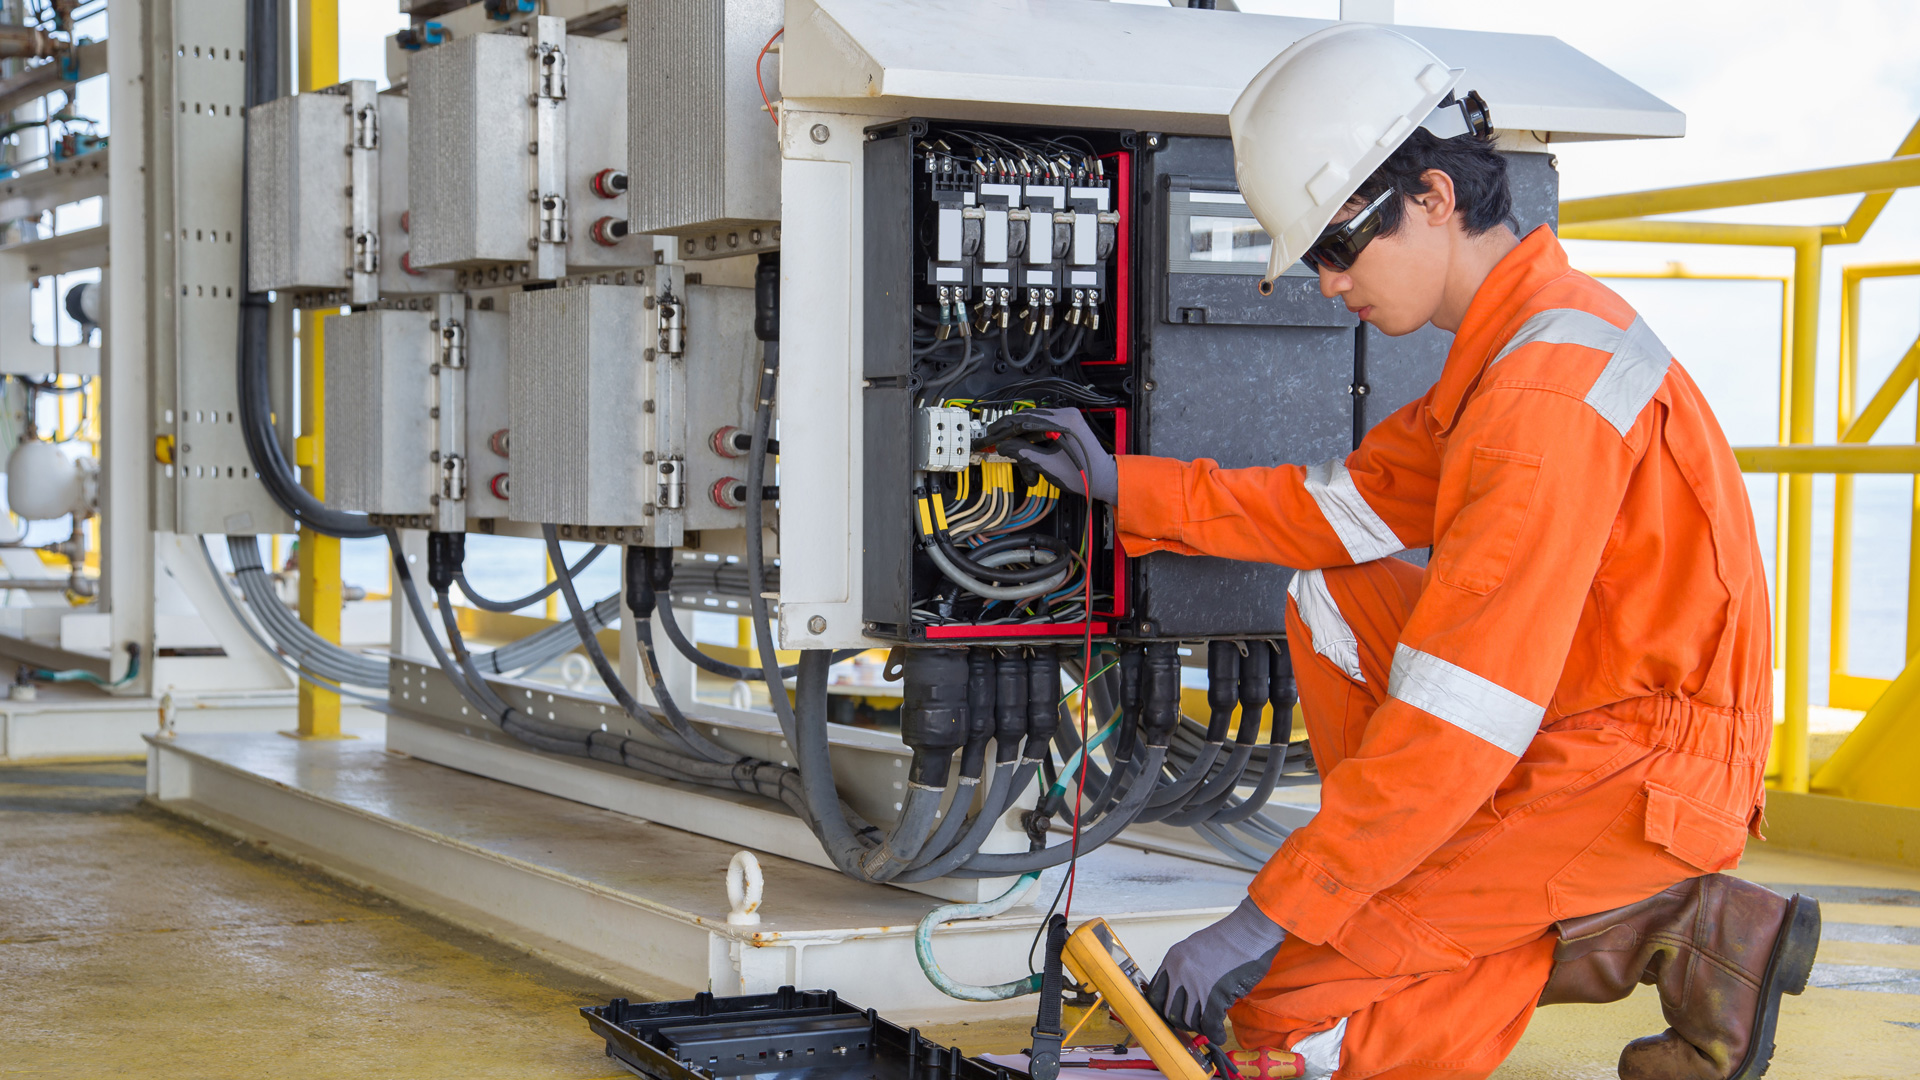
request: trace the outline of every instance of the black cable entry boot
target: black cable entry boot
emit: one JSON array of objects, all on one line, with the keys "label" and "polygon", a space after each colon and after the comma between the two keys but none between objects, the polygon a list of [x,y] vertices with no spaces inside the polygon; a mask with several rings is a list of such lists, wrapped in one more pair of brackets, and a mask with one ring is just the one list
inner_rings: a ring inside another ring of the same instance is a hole
[{"label": "black cable entry boot", "polygon": [[1144,665],[1144,688],[1142,712],[1142,731],[1149,747],[1166,747],[1179,721],[1180,689],[1180,664],[1177,644],[1170,642],[1154,642],[1146,645]]},{"label": "black cable entry boot", "polygon": [[625,551],[624,572],[627,607],[639,620],[647,620],[652,618],[658,605],[658,595],[669,589],[673,573],[673,549],[636,546],[630,546]]},{"label": "black cable entry boot", "polygon": [[465,533],[455,532],[428,532],[428,581],[431,588],[436,594],[448,591],[463,571]]},{"label": "black cable entry boot", "polygon": [[[1000,755],[1007,760],[1008,748],[1018,745],[1020,739],[1027,734],[1027,661],[1018,650],[1010,650],[999,655],[996,667],[996,697],[995,708],[996,736],[1000,749]],[[1027,756],[1033,757],[1030,746]]]},{"label": "black cable entry boot", "polygon": [[956,649],[908,648],[903,664],[903,701],[901,713],[901,740],[914,751],[909,771],[911,782],[924,787],[941,788],[947,785],[953,755],[966,741],[969,725],[969,654]]},{"label": "black cable entry boot", "polygon": [[[976,645],[969,650],[967,658],[968,669],[967,686],[968,719],[967,738],[962,754],[961,772],[963,776],[979,777],[984,769],[986,745],[995,733],[996,674],[993,649]],[[1010,752],[1005,758],[1012,760]]]},{"label": "black cable entry boot", "polygon": [[1238,703],[1241,656],[1239,643],[1229,640],[1215,640],[1208,643],[1208,699],[1210,714],[1206,738],[1208,743],[1223,743],[1227,737],[1233,710]]},{"label": "black cable entry boot", "polygon": [[1027,721],[1026,757],[1049,759],[1048,745],[1058,730],[1060,723],[1060,663],[1057,652],[1050,647],[1035,648],[1028,660],[1028,674],[1026,695]]},{"label": "black cable entry boot", "polygon": [[1241,719],[1236,732],[1235,741],[1244,747],[1256,743],[1261,717],[1270,695],[1273,649],[1264,641],[1247,642],[1247,652],[1239,661],[1238,699],[1241,711]]}]

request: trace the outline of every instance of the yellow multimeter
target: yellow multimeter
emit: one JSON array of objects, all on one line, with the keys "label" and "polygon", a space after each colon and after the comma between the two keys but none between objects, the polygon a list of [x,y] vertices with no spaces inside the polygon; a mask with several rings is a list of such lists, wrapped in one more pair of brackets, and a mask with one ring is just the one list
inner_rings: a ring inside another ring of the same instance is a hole
[{"label": "yellow multimeter", "polygon": [[1069,937],[1062,952],[1063,961],[1079,983],[1092,986],[1104,999],[1121,1024],[1137,1039],[1155,1065],[1170,1080],[1212,1080],[1217,1071],[1172,1030],[1147,1001],[1139,986],[1140,970],[1105,920],[1096,918],[1080,926]]}]

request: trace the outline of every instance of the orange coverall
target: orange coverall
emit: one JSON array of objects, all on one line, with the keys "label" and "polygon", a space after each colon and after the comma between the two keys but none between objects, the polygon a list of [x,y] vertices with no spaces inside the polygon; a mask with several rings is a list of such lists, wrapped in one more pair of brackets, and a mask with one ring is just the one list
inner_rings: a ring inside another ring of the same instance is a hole
[{"label": "orange coverall", "polygon": [[[1738,466],[1699,389],[1623,299],[1570,266],[1552,231],[1539,227],[1493,270],[1472,301],[1435,387],[1376,426],[1344,463],[1227,470],[1213,462],[1120,456],[1117,522],[1129,555],[1172,550],[1298,567],[1286,618],[1308,733],[1324,783],[1319,814],[1289,837],[1251,884],[1252,900],[1289,933],[1268,976],[1230,1015],[1242,1046],[1286,1046],[1347,1019],[1339,1077],[1485,1077],[1520,1038],[1550,972],[1554,921],[1614,909],[1693,876],[1733,867],[1759,821],[1772,709],[1769,606],[1751,511]],[[1389,555],[1431,545],[1426,571]]]}]

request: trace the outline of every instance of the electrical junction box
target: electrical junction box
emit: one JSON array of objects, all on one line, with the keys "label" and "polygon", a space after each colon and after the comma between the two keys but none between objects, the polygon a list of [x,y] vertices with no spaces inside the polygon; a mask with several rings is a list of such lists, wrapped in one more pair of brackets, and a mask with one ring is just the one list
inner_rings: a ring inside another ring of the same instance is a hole
[{"label": "electrical junction box", "polygon": [[381,253],[379,276],[379,292],[387,297],[453,292],[456,288],[455,271],[424,269],[416,265],[410,250],[409,146],[410,102],[403,92],[390,90],[377,95],[380,128],[378,225]]},{"label": "electrical junction box", "polygon": [[358,80],[314,92],[281,98],[252,108],[247,120],[248,290],[312,293],[314,304],[370,303],[379,297],[381,260],[379,220],[381,119],[372,81]]},{"label": "electrical junction box", "polygon": [[464,531],[470,517],[504,516],[505,501],[483,485],[499,468],[486,444],[504,409],[506,372],[506,314],[467,307],[467,297],[444,293],[430,300],[382,301],[383,305],[329,318],[326,375],[328,505],[370,514],[378,525],[440,531]]},{"label": "electrical junction box", "polygon": [[627,219],[626,196],[606,181],[625,168],[626,46],[619,42],[565,34],[565,19],[542,16],[520,25],[526,33],[481,33],[424,50],[410,61],[410,261],[416,268],[455,267],[460,288],[560,279],[575,270],[652,265],[652,243],[610,225]]},{"label": "electrical junction box", "polygon": [[433,411],[437,403],[434,369],[437,353],[434,311],[375,309],[328,318],[327,329],[325,460],[327,464],[326,503],[336,509],[389,516],[418,517],[432,513],[436,465]]},{"label": "electrical junction box", "polygon": [[686,288],[677,266],[662,266],[632,276],[633,285],[613,285],[568,281],[558,287],[513,293],[510,309],[511,480],[508,512],[516,522],[559,524],[565,537],[676,547],[683,542],[687,498],[685,399]]},{"label": "electrical junction box", "polygon": [[634,231],[680,237],[679,255],[688,259],[722,258],[777,246],[781,201],[778,128],[764,108],[761,85],[771,94],[778,83],[778,58],[770,53],[761,71],[762,50],[784,23],[783,0],[629,0],[627,26],[632,28],[629,45],[630,122],[628,139]]},{"label": "electrical junction box", "polygon": [[[684,524],[688,531],[737,530],[745,528],[744,501],[747,453],[732,446],[732,435],[751,432],[757,397],[763,345],[754,335],[754,290],[735,286],[690,284],[685,288],[685,404],[687,493]],[[768,500],[765,516],[770,524],[774,519],[774,505]],[[774,468],[767,468],[766,484],[775,483]]]},{"label": "electrical junction box", "polygon": [[465,512],[471,529],[491,533],[494,520],[508,518],[511,460],[509,368],[509,317],[506,311],[468,307],[464,317],[467,351],[465,456],[468,488]]}]

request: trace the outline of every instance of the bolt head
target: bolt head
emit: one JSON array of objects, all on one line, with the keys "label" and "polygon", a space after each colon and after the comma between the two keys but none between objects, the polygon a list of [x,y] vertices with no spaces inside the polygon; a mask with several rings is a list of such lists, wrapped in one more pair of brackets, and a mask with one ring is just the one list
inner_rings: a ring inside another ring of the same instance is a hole
[{"label": "bolt head", "polygon": [[[826,632],[828,625],[827,621],[823,616],[815,615],[809,619],[807,625],[809,632],[817,635]],[[819,124],[815,128],[823,128]]]},{"label": "bolt head", "polygon": [[831,133],[827,125],[816,123],[810,128],[809,135],[812,141],[817,144],[823,144],[829,141]]}]

